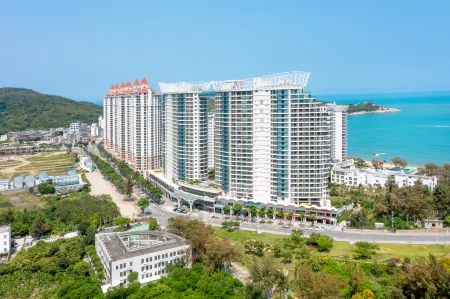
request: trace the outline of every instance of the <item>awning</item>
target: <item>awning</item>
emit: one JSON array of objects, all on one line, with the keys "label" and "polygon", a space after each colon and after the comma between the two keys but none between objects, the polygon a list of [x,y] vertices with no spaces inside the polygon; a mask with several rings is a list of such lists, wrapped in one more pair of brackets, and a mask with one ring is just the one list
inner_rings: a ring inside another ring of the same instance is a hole
[{"label": "awning", "polygon": [[223,209],[224,207],[224,205],[216,204],[213,206],[216,208]]}]

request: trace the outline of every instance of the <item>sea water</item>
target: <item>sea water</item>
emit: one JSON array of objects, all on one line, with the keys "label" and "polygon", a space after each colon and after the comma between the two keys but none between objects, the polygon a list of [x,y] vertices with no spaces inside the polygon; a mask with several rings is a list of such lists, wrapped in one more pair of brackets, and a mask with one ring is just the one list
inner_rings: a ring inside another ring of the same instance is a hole
[{"label": "sea water", "polygon": [[439,164],[450,163],[450,92],[431,92],[427,93],[366,94],[334,95],[317,96],[318,99],[344,104],[353,104],[370,101],[382,106],[390,108],[396,108],[403,111],[396,113],[386,113],[348,116],[348,156],[353,157],[359,157],[366,160],[374,159],[373,154],[386,153],[376,157],[376,159],[389,161],[393,157],[399,157],[408,161],[409,165],[422,165],[426,163],[434,163]]}]

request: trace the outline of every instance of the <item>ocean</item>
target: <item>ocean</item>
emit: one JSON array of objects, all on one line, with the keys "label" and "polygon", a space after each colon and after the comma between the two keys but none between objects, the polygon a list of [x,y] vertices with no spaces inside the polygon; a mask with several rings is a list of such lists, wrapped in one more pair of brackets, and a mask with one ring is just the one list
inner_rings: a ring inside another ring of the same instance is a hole
[{"label": "ocean", "polygon": [[[426,92],[404,93],[378,94],[316,95],[317,99],[342,104],[352,104],[370,101],[385,107],[401,109],[403,112],[392,113],[357,115],[348,117],[348,156],[357,157],[367,160],[373,159],[373,153],[386,153],[377,157],[380,160],[389,160],[394,157],[399,157],[407,160],[410,166],[416,166],[431,163],[439,164],[450,163],[450,91],[445,92]],[[97,103],[103,105],[102,101]]]},{"label": "ocean", "polygon": [[334,102],[338,104],[352,104],[370,101],[385,107],[401,109],[403,112],[393,113],[358,115],[348,117],[348,156],[353,157],[359,157],[366,160],[372,160],[374,153],[386,153],[377,157],[377,159],[390,161],[391,157],[399,157],[405,159],[412,166],[422,165],[426,163],[433,163],[437,164],[450,163],[450,92],[421,92],[416,93],[370,94],[334,95],[317,96],[318,99]]}]

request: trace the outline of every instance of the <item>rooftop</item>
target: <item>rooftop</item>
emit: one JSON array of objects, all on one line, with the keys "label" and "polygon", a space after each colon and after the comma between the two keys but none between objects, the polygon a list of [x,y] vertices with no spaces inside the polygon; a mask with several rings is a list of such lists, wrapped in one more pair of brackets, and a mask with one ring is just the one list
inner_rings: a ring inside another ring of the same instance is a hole
[{"label": "rooftop", "polygon": [[34,182],[35,178],[34,175],[27,175],[26,177],[25,175],[24,181],[27,182]]},{"label": "rooftop", "polygon": [[0,233],[9,232],[11,231],[9,230],[11,230],[9,225],[7,226],[0,226]]},{"label": "rooftop", "polygon": [[181,237],[169,233],[156,231],[135,231],[133,232],[125,232],[103,233],[96,235],[106,249],[112,261],[120,260],[130,258],[164,250],[181,246],[187,245],[187,242]]}]

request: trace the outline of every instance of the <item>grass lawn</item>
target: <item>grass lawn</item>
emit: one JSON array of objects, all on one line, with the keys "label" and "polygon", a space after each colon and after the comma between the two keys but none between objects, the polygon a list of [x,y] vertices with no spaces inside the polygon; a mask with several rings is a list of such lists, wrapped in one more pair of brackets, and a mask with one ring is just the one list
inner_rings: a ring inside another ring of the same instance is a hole
[{"label": "grass lawn", "polygon": [[[400,258],[409,257],[413,259],[418,258],[426,258],[430,254],[440,257],[450,254],[450,245],[426,245],[390,244],[383,244],[379,244],[380,250],[378,250],[378,256],[381,261],[392,258]],[[225,229],[214,227],[215,232],[217,237],[225,237],[237,243],[241,244],[243,241],[251,239],[259,240],[265,243],[269,243],[274,244],[280,242],[284,236],[280,235],[265,233],[259,234],[253,231],[238,230],[230,232]],[[347,242],[338,241],[334,241],[332,250],[327,254],[340,259],[352,258],[355,246]]]},{"label": "grass lawn", "polygon": [[22,191],[6,192],[0,194],[0,210],[7,208],[20,209],[29,208],[43,205],[42,204],[39,198],[26,192],[28,191],[21,190]]}]

